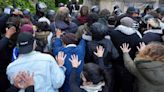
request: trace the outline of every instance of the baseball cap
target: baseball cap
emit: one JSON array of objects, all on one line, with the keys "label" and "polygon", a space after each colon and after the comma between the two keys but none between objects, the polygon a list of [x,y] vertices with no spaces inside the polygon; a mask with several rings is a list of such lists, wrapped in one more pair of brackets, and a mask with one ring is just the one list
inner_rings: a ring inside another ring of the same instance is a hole
[{"label": "baseball cap", "polygon": [[21,54],[25,54],[30,53],[33,49],[34,38],[32,34],[28,32],[22,32],[20,33],[19,34],[17,40],[17,45],[19,48],[19,53]]}]

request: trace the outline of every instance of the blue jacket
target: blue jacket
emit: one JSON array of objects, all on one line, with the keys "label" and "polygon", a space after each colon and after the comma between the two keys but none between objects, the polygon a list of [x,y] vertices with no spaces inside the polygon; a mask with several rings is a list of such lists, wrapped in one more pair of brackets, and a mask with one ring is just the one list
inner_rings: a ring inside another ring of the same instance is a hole
[{"label": "blue jacket", "polygon": [[14,61],[18,58],[19,52],[19,50],[16,46],[13,50],[12,57],[12,62]]},{"label": "blue jacket", "polygon": [[81,65],[78,67],[77,72],[78,75],[77,80],[80,86],[80,74],[83,69],[84,62],[85,52],[85,48],[86,44],[84,39],[81,40],[79,44],[79,45],[76,46],[75,44],[70,44],[65,47],[62,46],[62,42],[60,38],[56,38],[54,41],[54,45],[53,43],[54,46],[53,53],[55,56],[59,53],[57,52],[63,51],[67,56],[65,60],[65,62],[64,66],[66,67],[66,71],[65,73],[66,77],[65,82],[62,89],[65,91],[63,92],[70,92],[69,81],[69,77],[71,73],[72,69],[72,65],[70,61],[69,62],[69,58],[71,58],[71,55],[75,54],[78,55],[78,59],[81,60]]}]

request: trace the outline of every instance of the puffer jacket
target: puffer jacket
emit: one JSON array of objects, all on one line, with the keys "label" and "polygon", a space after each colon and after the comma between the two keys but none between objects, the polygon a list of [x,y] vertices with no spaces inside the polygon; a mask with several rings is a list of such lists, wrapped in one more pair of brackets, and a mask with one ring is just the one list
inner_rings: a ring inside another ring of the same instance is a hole
[{"label": "puffer jacket", "polygon": [[164,70],[163,72],[164,68],[164,62],[158,61],[154,61],[137,58],[136,57],[134,61],[133,62],[128,53],[124,53],[124,63],[126,67],[137,79],[136,84],[137,82],[137,91],[135,92],[164,92]]}]

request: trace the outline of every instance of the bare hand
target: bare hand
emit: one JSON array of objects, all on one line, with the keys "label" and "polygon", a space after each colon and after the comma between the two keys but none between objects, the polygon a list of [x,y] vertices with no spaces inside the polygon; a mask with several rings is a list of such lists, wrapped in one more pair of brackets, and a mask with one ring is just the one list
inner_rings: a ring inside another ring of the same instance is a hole
[{"label": "bare hand", "polygon": [[5,36],[8,38],[9,38],[16,32],[16,28],[13,26],[9,28],[6,28],[6,32]]},{"label": "bare hand", "polygon": [[31,76],[30,73],[23,71],[25,72],[19,72],[18,74],[14,79],[14,85],[18,88],[25,89],[30,86],[34,85],[34,79],[33,81],[34,72]]},{"label": "bare hand", "polygon": [[64,64],[64,60],[65,62],[66,55],[64,55],[64,52],[59,52],[57,56],[55,58],[59,66],[63,66]]},{"label": "bare hand", "polygon": [[98,57],[103,57],[104,52],[104,48],[102,46],[97,46],[96,48],[97,50],[98,51],[93,53]]},{"label": "bare hand", "polygon": [[129,44],[125,43],[123,43],[121,47],[120,45],[120,47],[123,53],[129,53],[131,49],[130,47],[129,49]]},{"label": "bare hand", "polygon": [[76,55],[71,55],[71,59],[68,60],[72,63],[72,67],[77,68],[78,68],[81,63],[81,61],[78,61],[78,56]]},{"label": "bare hand", "polygon": [[141,47],[137,46],[138,51],[142,51],[146,46],[144,42],[140,42],[139,44],[140,46]]},{"label": "bare hand", "polygon": [[56,37],[61,38],[59,37],[63,34],[61,30],[59,29],[57,29],[56,32]]},{"label": "bare hand", "polygon": [[18,88],[22,88],[21,85],[23,83],[20,77],[20,73],[18,73],[14,79],[14,86],[16,86]]}]

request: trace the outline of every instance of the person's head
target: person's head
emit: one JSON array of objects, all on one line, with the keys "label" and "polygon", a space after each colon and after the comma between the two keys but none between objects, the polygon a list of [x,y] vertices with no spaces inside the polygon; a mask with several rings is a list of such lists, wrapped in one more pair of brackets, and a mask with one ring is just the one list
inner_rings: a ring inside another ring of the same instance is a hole
[{"label": "person's head", "polygon": [[37,25],[38,29],[37,31],[50,31],[50,21],[45,17],[41,17],[38,21]]},{"label": "person's head", "polygon": [[101,10],[99,15],[102,19],[103,18],[107,20],[108,19],[110,15],[110,11],[108,9],[105,9]]},{"label": "person's head", "polygon": [[120,20],[121,25],[132,28],[134,27],[135,22],[132,18],[128,17],[125,17]]},{"label": "person's head", "polygon": [[88,24],[89,26],[98,21],[99,17],[98,14],[94,13],[90,13],[88,16]]},{"label": "person's head", "polygon": [[164,7],[160,7],[156,9],[157,15],[158,13],[158,17],[161,21],[163,17],[164,19]]},{"label": "person's head", "polygon": [[152,11],[153,9],[153,5],[150,5],[150,4],[146,6],[144,10],[145,15],[146,14]]},{"label": "person's head", "polygon": [[163,45],[160,43],[156,42],[152,42],[148,44],[148,46],[147,44],[145,48],[138,52],[137,57],[137,58],[144,59],[152,61],[160,61],[164,62],[164,45]]},{"label": "person's head", "polygon": [[90,28],[90,31],[92,35],[92,39],[95,40],[99,41],[100,40],[104,39],[104,38],[108,31],[108,27],[107,27],[104,25],[98,22],[94,23],[93,23]]},{"label": "person's head", "polygon": [[47,13],[46,17],[52,22],[56,21],[55,20],[55,16],[56,14],[54,10],[49,10]]},{"label": "person's head", "polygon": [[43,17],[47,8],[47,5],[43,2],[40,2],[36,3],[36,14],[41,17]]},{"label": "person's head", "polygon": [[62,38],[63,45],[66,46],[70,44],[77,44],[78,40],[75,34],[71,33],[64,33],[66,34],[62,35],[61,40]]},{"label": "person's head", "polygon": [[100,11],[100,7],[96,5],[95,5],[91,7],[91,12],[93,13],[97,13],[98,15]]},{"label": "person's head", "polygon": [[64,3],[60,3],[59,2],[58,7],[64,7],[65,6]]},{"label": "person's head", "polygon": [[82,6],[80,10],[80,15],[83,16],[88,16],[89,12],[89,10],[88,6]]},{"label": "person's head", "polygon": [[138,17],[140,13],[140,10],[137,8],[131,6],[129,7],[128,8],[126,12],[129,16],[134,17]]},{"label": "person's head", "polygon": [[57,14],[55,20],[57,21],[60,20],[58,21],[70,22],[70,18],[69,9],[66,7],[60,7],[57,12]]},{"label": "person's head", "polygon": [[116,17],[114,16],[110,16],[108,19],[108,24],[111,25],[116,25]]},{"label": "person's head", "polygon": [[147,29],[161,29],[159,20],[156,18],[151,18],[147,20]]},{"label": "person's head", "polygon": [[6,25],[7,27],[11,26],[15,26],[18,33],[19,29],[18,31],[20,24],[20,22],[21,18],[17,17],[10,17],[7,22]]},{"label": "person's head", "polygon": [[31,52],[35,49],[36,45],[35,39],[34,39],[33,35],[29,32],[20,32],[17,39],[17,45],[19,49],[19,53],[22,54],[27,54]]},{"label": "person's head", "polygon": [[24,17],[30,19],[31,17],[31,13],[29,9],[24,9],[23,12]]},{"label": "person's head", "polygon": [[29,24],[25,24],[20,28],[20,32],[28,32],[32,34],[34,34],[33,25]]},{"label": "person's head", "polygon": [[101,82],[105,81],[104,74],[104,72],[102,68],[99,68],[101,67],[96,64],[92,63],[88,63],[84,65],[83,72],[82,71],[83,77],[82,75],[83,82],[87,82],[91,83],[87,85],[97,84]]},{"label": "person's head", "polygon": [[25,24],[31,24],[32,26],[32,22],[29,20],[31,19],[23,18],[20,20],[20,26],[23,26]]}]

